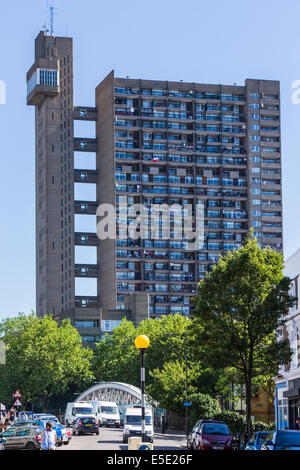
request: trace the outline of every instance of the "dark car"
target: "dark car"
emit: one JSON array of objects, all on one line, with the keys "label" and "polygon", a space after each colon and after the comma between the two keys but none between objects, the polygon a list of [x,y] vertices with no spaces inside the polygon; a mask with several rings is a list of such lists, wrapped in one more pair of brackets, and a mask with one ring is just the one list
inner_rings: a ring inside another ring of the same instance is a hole
[{"label": "dark car", "polygon": [[266,439],[261,446],[261,450],[300,450],[300,432],[296,430],[274,430],[267,435]]},{"label": "dark car", "polygon": [[90,434],[94,434],[99,435],[99,424],[97,420],[93,417],[89,417],[83,416],[82,417],[78,417],[74,425],[73,426],[73,435]]},{"label": "dark car", "polygon": [[233,437],[229,428],[226,424],[222,422],[212,421],[203,421],[200,426],[198,430],[195,434],[195,450],[233,450]]},{"label": "dark car", "polygon": [[269,432],[263,431],[259,431],[261,432],[257,432],[251,436],[251,437],[245,447],[245,450],[260,450],[261,448],[262,443],[267,439],[268,433]]}]

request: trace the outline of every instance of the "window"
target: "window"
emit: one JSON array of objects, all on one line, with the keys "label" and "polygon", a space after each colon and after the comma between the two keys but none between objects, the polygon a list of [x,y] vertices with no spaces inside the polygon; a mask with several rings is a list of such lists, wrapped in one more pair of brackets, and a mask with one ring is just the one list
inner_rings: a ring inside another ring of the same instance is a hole
[{"label": "window", "polygon": [[251,114],[251,119],[254,120],[258,120],[259,119],[259,115],[257,114]]}]

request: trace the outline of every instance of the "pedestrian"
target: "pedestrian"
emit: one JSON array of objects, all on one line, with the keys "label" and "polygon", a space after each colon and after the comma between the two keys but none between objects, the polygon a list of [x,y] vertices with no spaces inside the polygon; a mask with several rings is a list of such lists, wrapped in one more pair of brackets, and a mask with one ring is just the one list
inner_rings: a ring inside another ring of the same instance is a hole
[{"label": "pedestrian", "polygon": [[0,410],[0,432],[2,433],[5,429],[5,414],[2,410],[2,413]]},{"label": "pedestrian", "polygon": [[296,421],[294,426],[294,430],[300,430],[300,417],[298,417],[300,416],[296,417]]},{"label": "pedestrian", "polygon": [[55,450],[57,438],[56,432],[57,431],[53,430],[53,426],[52,422],[47,422],[46,425],[46,429],[42,432],[41,437],[41,444],[42,450]]},{"label": "pedestrian", "polygon": [[9,412],[9,420],[11,424],[13,424],[16,418],[16,414],[14,408],[11,408]]}]

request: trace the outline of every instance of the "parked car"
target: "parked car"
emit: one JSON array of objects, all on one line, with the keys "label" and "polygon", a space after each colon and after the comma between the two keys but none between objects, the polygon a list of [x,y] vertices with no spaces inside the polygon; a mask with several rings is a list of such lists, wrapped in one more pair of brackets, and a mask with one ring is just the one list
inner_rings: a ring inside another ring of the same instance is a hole
[{"label": "parked car", "polygon": [[268,435],[268,432],[266,431],[259,431],[261,432],[257,432],[251,436],[251,437],[245,447],[245,450],[261,450],[261,446],[263,441],[265,441]]},{"label": "parked car", "polygon": [[17,413],[17,419],[18,421],[21,420],[23,421],[25,417],[24,415],[27,415],[27,419],[33,419],[33,412],[31,411],[22,411]]},{"label": "parked car", "polygon": [[26,421],[19,421],[13,424],[12,424],[10,428],[15,427],[19,427],[23,426],[28,427],[42,427],[44,430],[46,427],[46,423],[51,421],[53,425],[53,429],[56,431],[57,437],[57,441],[56,445],[60,447],[63,443],[64,438],[63,436],[63,432],[60,423],[51,420],[51,418],[47,420],[39,419],[38,419]]},{"label": "parked car", "polygon": [[261,444],[261,450],[300,450],[300,432],[296,430],[275,430],[267,434],[266,440]]},{"label": "parked car", "polygon": [[94,434],[99,435],[99,425],[97,420],[92,415],[91,417],[85,416],[80,416],[82,417],[78,417],[74,425],[73,426],[73,435],[90,434]]},{"label": "parked car", "polygon": [[5,440],[3,444],[5,449],[18,449],[35,450],[39,450],[41,446],[41,434],[44,429],[43,427],[23,426],[12,426],[2,433],[1,437]]},{"label": "parked car", "polygon": [[200,434],[201,427],[203,423],[216,423],[225,424],[221,421],[213,420],[207,420],[199,419],[193,427],[188,434],[187,439],[187,447],[188,449],[199,450],[199,438],[197,441],[197,436],[201,435]]},{"label": "parked car", "polygon": [[212,421],[203,421],[195,434],[195,450],[233,450],[233,437],[229,428],[226,424],[222,422]]}]

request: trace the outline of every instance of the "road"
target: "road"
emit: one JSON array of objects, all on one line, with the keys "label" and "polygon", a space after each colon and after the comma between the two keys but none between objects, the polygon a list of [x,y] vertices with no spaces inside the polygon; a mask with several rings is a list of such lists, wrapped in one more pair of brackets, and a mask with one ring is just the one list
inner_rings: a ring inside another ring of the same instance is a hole
[{"label": "road", "polygon": [[[73,435],[69,445],[60,447],[58,451],[79,450],[127,450],[127,445],[122,443],[122,429],[108,428],[100,428],[100,436],[91,435],[75,436]],[[182,450],[186,449],[186,439],[184,433],[169,432],[165,434],[156,433],[154,437],[154,450]]]}]

